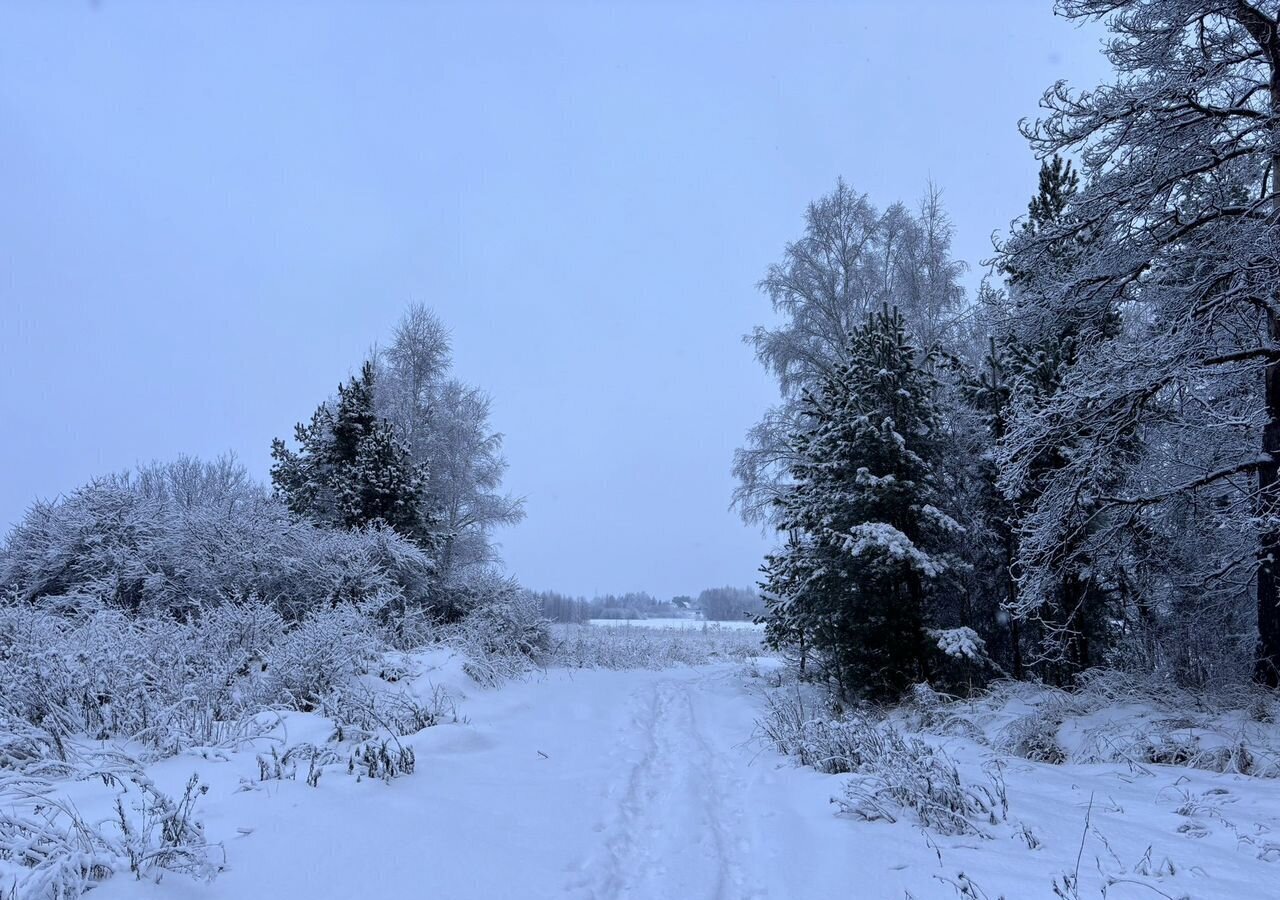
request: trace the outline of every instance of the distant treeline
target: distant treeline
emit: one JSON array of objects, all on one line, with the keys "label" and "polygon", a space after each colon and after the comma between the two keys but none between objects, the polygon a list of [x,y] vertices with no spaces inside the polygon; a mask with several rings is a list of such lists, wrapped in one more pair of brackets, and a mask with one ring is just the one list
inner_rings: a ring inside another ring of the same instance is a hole
[{"label": "distant treeline", "polygon": [[539,601],[543,615],[555,622],[578,623],[594,619],[643,619],[699,615],[706,620],[721,621],[750,620],[763,613],[765,606],[757,591],[748,588],[720,587],[703,590],[696,596],[682,595],[666,600],[660,600],[645,592],[631,592],[620,595],[606,594],[589,599],[569,596],[552,591],[533,592],[533,596]]}]

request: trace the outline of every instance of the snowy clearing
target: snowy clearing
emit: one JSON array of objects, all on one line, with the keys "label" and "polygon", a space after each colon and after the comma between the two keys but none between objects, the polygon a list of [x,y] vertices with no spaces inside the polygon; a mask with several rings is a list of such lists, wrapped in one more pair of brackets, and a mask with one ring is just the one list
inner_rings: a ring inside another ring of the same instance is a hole
[{"label": "snowy clearing", "polygon": [[[278,752],[303,742],[336,747],[342,760],[326,766],[316,788],[305,784],[306,765],[292,777],[263,779],[258,757],[271,751],[268,741],[236,752],[189,751],[148,767],[161,790],[177,795],[194,771],[209,788],[197,806],[209,840],[225,849],[226,869],[210,884],[168,873],[157,885],[120,872],[92,893],[96,898],[311,899],[332,897],[569,898],[689,899],[954,897],[967,878],[993,899],[1052,896],[1052,879],[1078,871],[1082,896],[1149,897],[1258,898],[1273,897],[1280,852],[1280,781],[1162,766],[1045,764],[997,754],[968,738],[921,736],[949,753],[965,782],[984,782],[983,766],[1002,758],[1009,813],[965,836],[922,831],[906,813],[892,823],[839,815],[833,803],[851,777],[821,774],[777,753],[757,728],[777,670],[771,659],[656,670],[552,669],[496,689],[480,689],[463,673],[461,656],[438,650],[410,657],[419,674],[389,687],[420,698],[447,694],[461,717],[402,739],[416,753],[416,772],[387,782],[349,775],[344,746],[333,743],[333,723],[315,714],[286,713],[276,734]],[[106,814],[111,791],[79,782],[66,789],[87,819]]]},{"label": "snowy clearing", "polygon": [[653,618],[649,619],[589,619],[589,625],[605,627],[636,627],[661,629],[670,628],[686,630],[696,629],[749,630],[763,631],[763,626],[751,621],[714,621],[690,618]]}]

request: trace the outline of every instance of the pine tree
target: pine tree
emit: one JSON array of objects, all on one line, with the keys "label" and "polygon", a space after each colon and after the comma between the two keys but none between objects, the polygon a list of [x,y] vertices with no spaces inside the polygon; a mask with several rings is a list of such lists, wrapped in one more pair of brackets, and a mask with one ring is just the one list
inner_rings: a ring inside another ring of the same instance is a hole
[{"label": "pine tree", "polygon": [[973,514],[986,538],[969,554],[969,558],[981,557],[987,565],[980,566],[983,583],[999,600],[998,621],[988,625],[1008,624],[1008,660],[1013,677],[1020,679],[1025,675],[1024,631],[1018,609],[1017,582],[1013,572],[1017,554],[1016,508],[999,490],[999,468],[993,455],[1007,429],[1012,391],[1010,373],[1013,363],[1006,343],[991,337],[986,353],[977,365],[970,368],[957,359],[951,362],[959,371],[959,389],[964,401],[975,411],[980,422],[981,451],[973,461],[972,492],[975,508]]},{"label": "pine tree", "polygon": [[[1037,192],[1028,203],[1028,212],[1012,242],[1035,242],[1041,249],[1036,256],[1003,255],[1000,262],[1009,286],[1011,307],[1003,313],[1018,322],[1018,328],[1007,329],[992,343],[985,373],[969,385],[971,398],[986,411],[1003,470],[1010,461],[1006,437],[1011,425],[1039,416],[1054,399],[1087,343],[1107,340],[1117,334],[1119,319],[1109,310],[1079,312],[1058,308],[1038,309],[1034,300],[1050,286],[1068,277],[1090,246],[1089,230],[1079,225],[1071,205],[1079,189],[1079,177],[1071,162],[1055,155],[1041,163]],[[1090,528],[1086,514],[1076,518],[1067,538],[1056,549],[1052,565],[1042,568],[1041,585],[1024,598],[1011,580],[1006,601],[1020,639],[1030,638],[1040,676],[1067,684],[1076,673],[1100,662],[1108,644],[1109,592],[1087,548]],[[1069,439],[1041,447],[1033,459],[1023,460],[1025,474],[1012,491],[1007,486],[1003,514],[1008,518],[1005,539],[1011,572],[1023,572],[1019,534],[1042,495],[1046,481],[1070,458],[1073,442]],[[1023,660],[1014,658],[1015,671],[1023,670]]]},{"label": "pine tree", "polygon": [[927,599],[939,580],[947,575],[951,561],[946,549],[960,526],[938,508],[933,464],[939,447],[934,378],[921,366],[899,314],[886,308],[850,333],[845,362],[834,367],[815,394],[807,394],[801,404],[807,427],[793,437],[792,484],[779,500],[779,528],[789,536],[785,547],[765,560],[763,587],[768,604],[767,633],[774,645],[811,649],[842,692],[880,699],[895,698],[912,683],[928,676]]},{"label": "pine tree", "polygon": [[377,417],[374,408],[375,369],[367,362],[359,375],[338,388],[337,402],[318,406],[309,424],[294,427],[299,451],[290,450],[280,438],[273,441],[271,478],[276,490],[294,514],[328,526],[352,529],[381,522],[428,550],[434,548],[433,521],[419,503],[426,474],[423,466],[414,463],[389,422]]}]

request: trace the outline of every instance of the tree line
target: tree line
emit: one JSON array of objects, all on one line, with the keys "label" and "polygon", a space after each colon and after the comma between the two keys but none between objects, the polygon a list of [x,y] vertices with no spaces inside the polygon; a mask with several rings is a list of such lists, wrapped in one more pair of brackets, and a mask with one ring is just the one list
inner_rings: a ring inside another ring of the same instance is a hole
[{"label": "tree line", "polygon": [[593,619],[616,620],[686,617],[696,615],[707,621],[751,621],[764,612],[764,603],[756,589],[729,587],[703,589],[697,596],[681,595],[662,601],[645,592],[598,595],[590,599],[565,595],[554,591],[533,592],[544,615],[551,621],[563,623],[583,623]]},{"label": "tree line", "polygon": [[974,298],[962,289],[963,264],[951,257],[952,227],[933,186],[915,210],[898,203],[882,211],[843,181],[806,211],[805,229],[759,283],[782,323],[746,336],[758,358],[778,379],[781,399],[749,434],[735,461],[737,506],[747,520],[775,527],[780,541],[761,569],[769,639],[846,694],[893,699],[920,679],[961,687],[989,677],[1036,678],[1064,686],[1093,666],[1118,667],[1195,686],[1251,678],[1274,688],[1280,680],[1280,192],[1280,11],[1272,4],[1191,0],[1059,0],[1057,11],[1070,20],[1103,20],[1113,36],[1105,47],[1115,80],[1083,93],[1057,83],[1044,94],[1041,117],[1020,127],[1043,163],[1026,212],[995,245],[990,272]]}]

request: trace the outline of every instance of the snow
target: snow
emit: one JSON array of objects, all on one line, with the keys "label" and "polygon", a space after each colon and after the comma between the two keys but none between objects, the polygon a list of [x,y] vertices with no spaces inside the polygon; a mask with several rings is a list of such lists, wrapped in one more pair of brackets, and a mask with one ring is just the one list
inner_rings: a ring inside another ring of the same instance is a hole
[{"label": "snow", "polygon": [[881,522],[868,522],[854,526],[844,538],[843,549],[855,558],[866,555],[883,555],[895,560],[906,560],[930,578],[942,571],[942,566],[926,553],[920,550],[903,532],[889,524]]},{"label": "snow", "polygon": [[929,634],[936,642],[939,649],[946,655],[953,658],[980,661],[985,659],[985,643],[980,636],[970,628],[962,627],[947,629],[931,629]]},{"label": "snow", "polygon": [[[799,767],[764,741],[757,725],[781,669],[773,658],[661,670],[548,669],[524,681],[484,690],[466,678],[460,656],[437,650],[405,658],[417,674],[390,687],[423,698],[442,692],[456,702],[461,719],[401,739],[417,753],[417,771],[389,782],[354,778],[343,763],[329,766],[315,789],[298,779],[258,781],[257,757],[265,743],[235,752],[190,751],[148,767],[161,789],[178,794],[194,770],[210,788],[198,807],[209,839],[225,847],[227,867],[211,884],[169,874],[158,884],[118,875],[93,892],[94,900],[312,900],[342,897],[446,897],[455,900],[538,898],[661,900],[823,900],[830,897],[947,898],[968,877],[991,898],[1051,897],[1051,879],[1079,868],[1080,896],[1095,896],[1110,881],[1109,898],[1169,896],[1242,900],[1273,897],[1280,856],[1280,781],[1181,768],[1119,764],[1051,765],[1002,755],[971,738],[920,736],[945,749],[967,783],[986,783],[983,767],[1000,758],[1009,796],[1008,819],[979,823],[979,834],[948,836],[922,831],[907,814],[893,823],[856,821],[830,802],[850,779]],[[286,713],[276,734],[282,746],[329,742],[333,724],[316,714]],[[93,811],[92,784],[67,788],[86,815]]]},{"label": "snow", "polygon": [[682,629],[703,629],[701,628],[732,630],[744,629],[749,630],[763,630],[763,626],[751,621],[736,620],[714,621],[692,618],[652,618],[650,619],[591,619],[588,624],[605,627],[635,627],[663,629],[667,628]]}]

